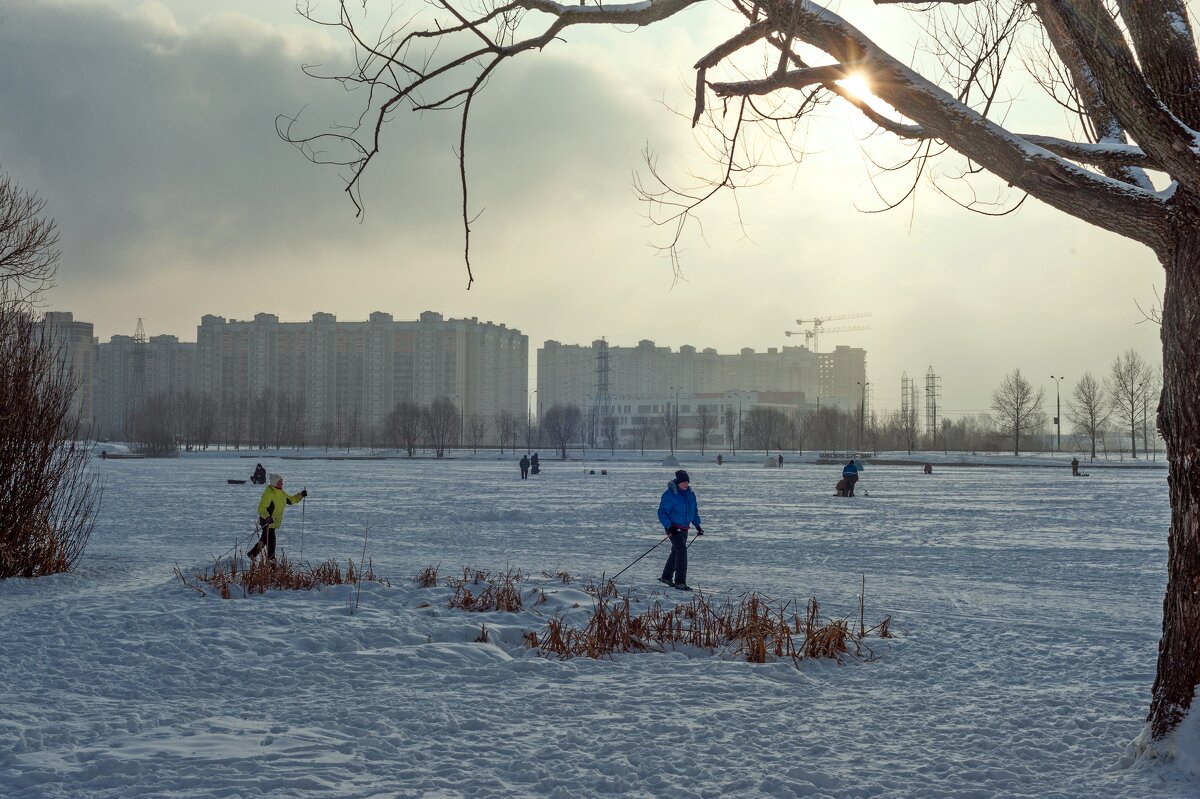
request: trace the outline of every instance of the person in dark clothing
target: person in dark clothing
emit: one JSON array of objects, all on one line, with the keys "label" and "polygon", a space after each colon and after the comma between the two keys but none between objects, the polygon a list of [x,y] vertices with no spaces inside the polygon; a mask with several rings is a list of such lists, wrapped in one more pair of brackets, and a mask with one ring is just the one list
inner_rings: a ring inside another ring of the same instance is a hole
[{"label": "person in dark clothing", "polygon": [[843,479],[847,480],[848,486],[846,496],[854,497],[854,487],[858,480],[858,470],[852,458],[843,469],[842,472]]},{"label": "person in dark clothing", "polygon": [[1079,467],[1079,462],[1077,458],[1073,457],[1071,462],[1072,472],[1072,476],[1080,476]]},{"label": "person in dark clothing", "polygon": [[719,467],[723,464],[723,456],[720,454],[718,454],[716,460],[716,461]]},{"label": "person in dark clothing", "polygon": [[521,472],[521,479],[528,479],[528,474],[531,463],[528,456],[522,456],[519,464]]},{"label": "person in dark clothing", "polygon": [[252,484],[266,484],[267,474],[265,469],[260,462],[256,467],[251,478]]},{"label": "person in dark clothing", "polygon": [[689,526],[694,526],[698,536],[703,535],[696,497],[690,486],[689,474],[682,469],[675,472],[675,477],[668,485],[662,496],[658,510],[658,517],[673,547],[658,581],[680,590],[688,591],[693,590],[686,584],[687,570],[687,550]]},{"label": "person in dark clothing", "polygon": [[777,456],[777,463],[780,468],[783,464],[783,457],[781,453],[780,452]]},{"label": "person in dark clothing", "polygon": [[531,468],[531,472],[534,476],[540,473],[539,455],[535,452],[532,456],[530,460]]}]

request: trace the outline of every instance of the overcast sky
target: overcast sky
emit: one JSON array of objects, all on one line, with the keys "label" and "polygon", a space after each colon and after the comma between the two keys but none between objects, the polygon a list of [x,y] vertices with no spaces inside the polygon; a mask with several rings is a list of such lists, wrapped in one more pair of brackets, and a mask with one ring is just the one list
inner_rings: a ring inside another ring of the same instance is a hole
[{"label": "overcast sky", "polygon": [[[687,344],[729,352],[798,343],[783,336],[797,318],[868,312],[871,330],[824,336],[821,349],[841,343],[865,347],[877,408],[897,407],[901,372],[921,378],[930,365],[943,377],[943,408],[952,413],[983,411],[1002,376],[1016,367],[1055,395],[1049,374],[1065,374],[1064,393],[1084,371],[1103,374],[1117,353],[1132,346],[1158,364],[1158,330],[1140,315],[1163,283],[1150,251],[1031,201],[1013,215],[989,219],[962,211],[923,180],[914,204],[880,215],[867,153],[888,152],[849,111],[830,106],[807,134],[804,162],[739,195],[742,227],[728,199],[703,212],[704,237],[692,230],[685,239],[682,282],[651,246],[664,232],[648,226],[631,186],[645,146],[653,148],[668,174],[713,173],[688,123],[668,110],[689,106],[690,66],[737,24],[715,4],[649,30],[570,32],[565,41],[503,65],[479,104],[467,146],[472,172],[475,286],[465,291],[453,116],[404,114],[388,129],[384,152],[365,182],[366,218],[357,221],[335,169],[314,166],[275,135],[274,117],[302,109],[312,131],[349,118],[355,106],[337,86],[304,77],[302,63],[337,64],[349,55],[344,42],[296,17],[291,0],[6,0],[0,12],[0,168],[45,199],[62,232],[63,261],[47,306],[95,323],[100,340],[132,331],[141,316],[149,334],[172,333],[191,341],[202,313],[245,319],[262,310],[296,321],[322,310],[355,321],[378,309],[411,319],[425,309],[507,323],[529,335],[532,353],[546,338],[582,344],[601,336],[625,346],[647,337],[672,348]],[[899,9],[849,0],[842,12],[895,45],[913,32]],[[1009,114],[1048,133],[1068,134],[1065,120],[1028,88],[1012,99]]]}]

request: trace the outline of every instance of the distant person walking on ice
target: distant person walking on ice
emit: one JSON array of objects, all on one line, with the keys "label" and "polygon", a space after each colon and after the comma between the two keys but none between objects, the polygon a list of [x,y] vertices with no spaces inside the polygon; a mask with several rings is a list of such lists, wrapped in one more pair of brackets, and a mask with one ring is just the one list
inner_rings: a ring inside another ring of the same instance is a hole
[{"label": "distant person walking on ice", "polygon": [[258,507],[259,525],[261,536],[259,540],[247,554],[252,561],[265,547],[267,560],[271,562],[275,561],[276,532],[282,525],[285,506],[299,504],[307,495],[307,489],[293,495],[288,495],[283,489],[283,478],[277,474],[270,474],[267,479],[268,484],[263,493]]},{"label": "distant person walking on ice", "polygon": [[534,475],[538,475],[540,472],[539,455],[535,452],[532,456],[530,460],[531,468],[531,473]]},{"label": "distant person walking on ice", "polygon": [[858,470],[852,458],[843,469],[842,472],[843,479],[847,481],[847,491],[846,496],[854,497],[854,487],[858,480]]},{"label": "distant person walking on ice", "polygon": [[523,480],[528,479],[528,474],[531,462],[527,455],[523,455],[519,463],[521,474],[521,479]]},{"label": "distant person walking on ice", "polygon": [[696,496],[690,488],[690,479],[688,473],[682,469],[675,472],[675,478],[668,485],[662,496],[658,510],[658,517],[673,547],[658,581],[680,590],[688,591],[693,590],[686,584],[687,568],[687,550],[689,526],[694,526],[698,535],[703,535]]},{"label": "distant person walking on ice", "polygon": [[1080,476],[1079,467],[1079,462],[1077,457],[1073,457],[1071,462],[1072,474],[1074,476]]},{"label": "distant person walking on ice", "polygon": [[721,466],[723,463],[723,458],[722,454],[718,454],[716,460],[718,466]]}]

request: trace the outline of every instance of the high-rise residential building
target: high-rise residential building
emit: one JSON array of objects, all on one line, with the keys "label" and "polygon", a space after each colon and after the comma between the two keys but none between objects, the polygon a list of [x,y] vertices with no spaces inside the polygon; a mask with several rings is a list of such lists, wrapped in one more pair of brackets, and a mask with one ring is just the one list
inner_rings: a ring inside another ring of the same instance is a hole
[{"label": "high-rise residential building", "polygon": [[85,432],[92,428],[94,412],[92,398],[94,328],[91,322],[74,321],[73,312],[47,312],[43,317],[40,328],[42,336],[49,336],[57,349],[59,359],[69,367],[72,378],[76,383],[73,402],[73,410],[78,413]]},{"label": "high-rise residential building", "polygon": [[861,405],[862,387],[865,382],[866,350],[841,346],[829,353],[815,353],[803,346],[787,346],[760,352],[746,348],[735,354],[721,354],[711,348],[700,350],[685,344],[676,352],[644,339],[633,347],[613,346],[600,339],[588,346],[563,344],[549,339],[537,353],[537,408],[539,416],[549,407],[560,404],[575,405],[584,412],[585,426],[598,426],[605,409],[597,407],[607,401],[609,414],[617,417],[618,427],[626,434],[648,416],[662,414],[667,407],[680,409],[680,443],[688,443],[687,429],[696,430],[695,409],[704,404],[708,413],[724,414],[741,403],[744,411],[755,405],[796,409],[834,406],[853,411]]},{"label": "high-rise residential building", "polygon": [[95,432],[98,438],[119,440],[127,437],[128,427],[140,404],[148,398],[159,396],[177,397],[195,387],[195,343],[181,342],[176,336],[163,334],[140,340],[135,336],[113,335],[109,342],[95,344],[92,393],[96,424]]},{"label": "high-rise residential building", "polygon": [[375,312],[364,322],[340,322],[332,314],[316,312],[308,322],[282,322],[273,314],[259,313],[250,321],[227,320],[218,316],[203,316],[197,332],[196,371],[198,389],[222,401],[235,397],[249,402],[265,393],[302,400],[306,431],[319,440],[324,434],[367,441],[398,402],[409,401],[425,406],[441,396],[450,399],[459,407],[464,420],[476,415],[490,419],[505,411],[521,417],[525,414],[528,376],[528,338],[518,330],[476,319],[446,319],[439,313],[424,312],[417,321],[395,321],[390,314]]}]

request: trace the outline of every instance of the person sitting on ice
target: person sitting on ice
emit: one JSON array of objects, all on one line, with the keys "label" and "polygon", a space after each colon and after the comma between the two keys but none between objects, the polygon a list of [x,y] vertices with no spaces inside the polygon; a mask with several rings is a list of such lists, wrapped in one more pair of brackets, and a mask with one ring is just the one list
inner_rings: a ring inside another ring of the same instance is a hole
[{"label": "person sitting on ice", "polygon": [[852,459],[843,467],[842,474],[843,478],[848,483],[846,496],[854,497],[854,486],[858,480],[858,470],[854,460]]},{"label": "person sitting on ice", "polygon": [[276,532],[282,525],[285,506],[299,504],[307,495],[307,489],[293,495],[288,495],[283,489],[283,478],[277,474],[270,474],[267,479],[269,483],[262,494],[258,508],[258,522],[261,533],[260,539],[248,553],[249,558],[253,561],[264,547],[266,549],[267,560],[271,562],[275,561]]},{"label": "person sitting on ice", "polygon": [[933,470],[932,465],[928,463],[926,463],[923,468],[923,474],[932,474]]},{"label": "person sitting on ice", "polygon": [[689,526],[695,526],[698,536],[703,534],[695,493],[690,488],[690,477],[685,470],[679,469],[669,483],[661,498],[658,510],[658,517],[671,543],[672,547],[659,581],[679,590],[692,591],[686,582],[687,570],[687,547]]},{"label": "person sitting on ice", "polygon": [[837,482],[835,486],[835,495],[841,497],[849,496],[849,483],[844,477]]},{"label": "person sitting on ice", "polygon": [[252,484],[265,484],[267,479],[267,474],[265,469],[260,462],[256,467],[251,478]]}]

